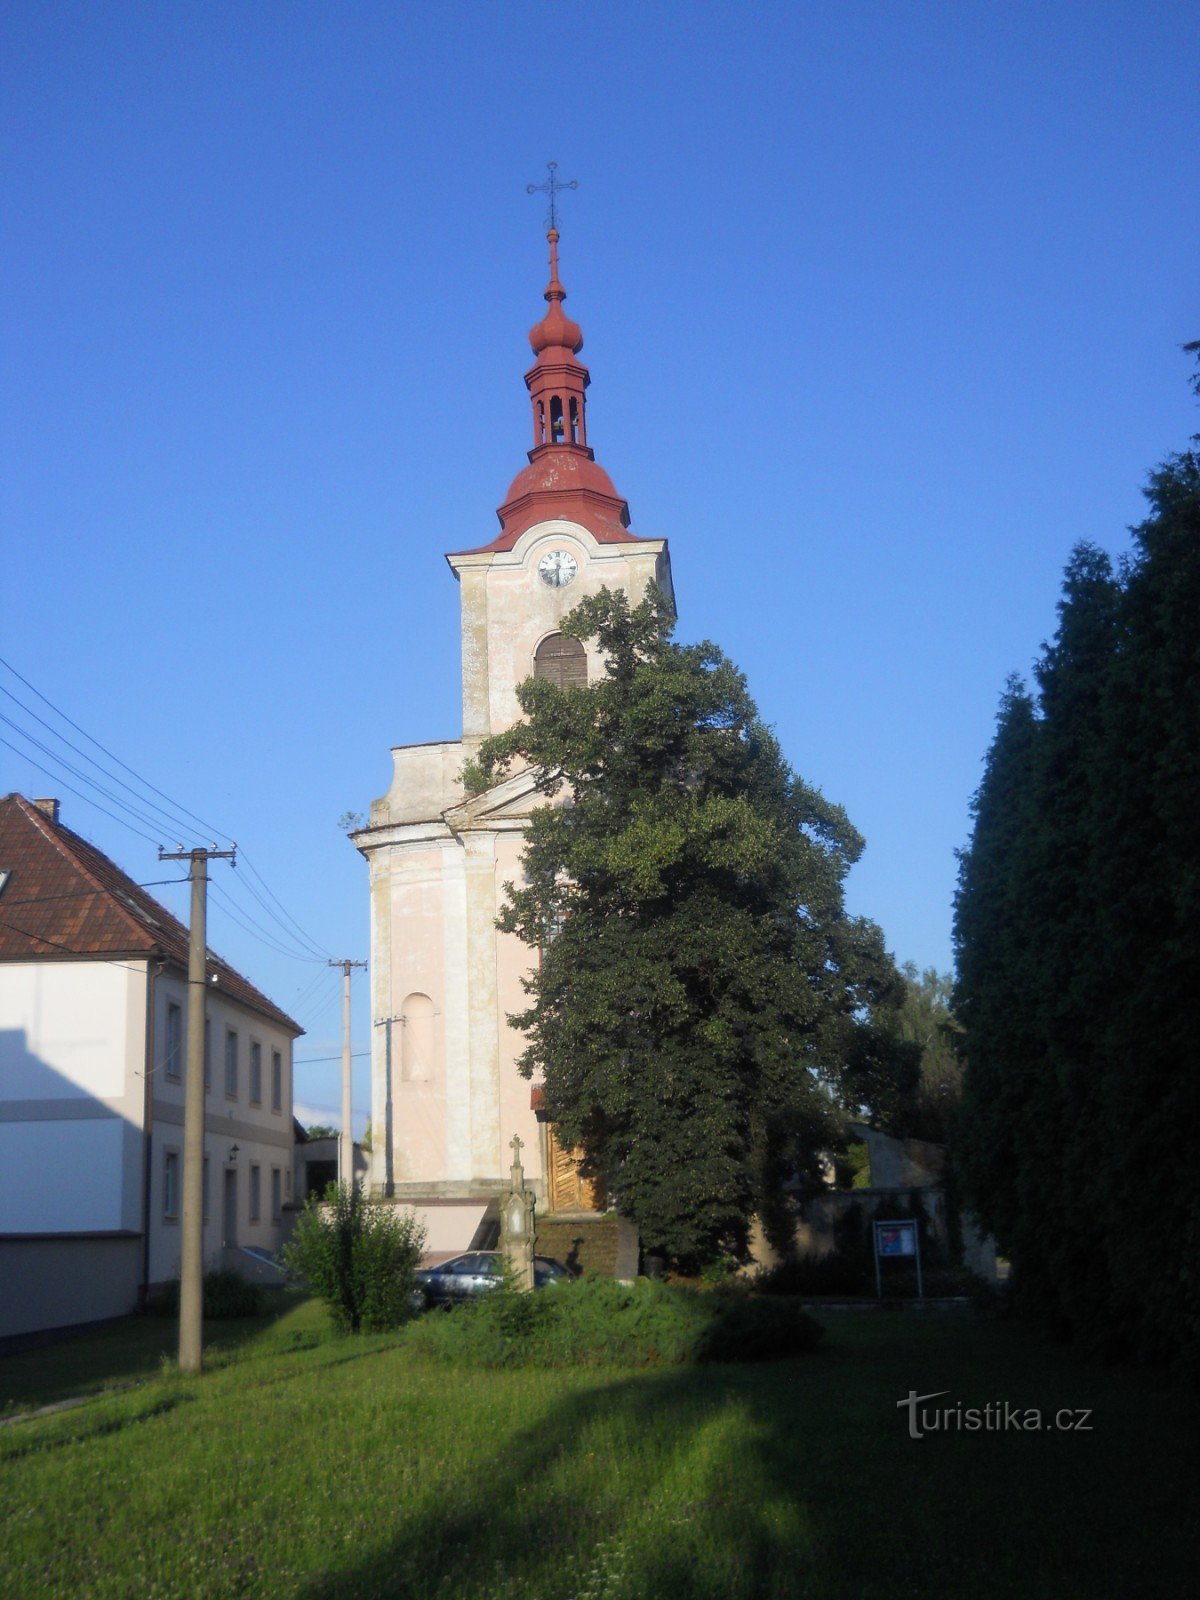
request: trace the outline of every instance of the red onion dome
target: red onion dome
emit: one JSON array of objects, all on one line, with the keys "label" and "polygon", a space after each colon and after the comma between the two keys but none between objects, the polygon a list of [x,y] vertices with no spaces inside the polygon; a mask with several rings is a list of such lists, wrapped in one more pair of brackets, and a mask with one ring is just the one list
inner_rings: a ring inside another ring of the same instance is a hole
[{"label": "red onion dome", "polygon": [[543,318],[530,330],[529,339],[534,352],[539,355],[543,350],[556,347],[564,348],[575,354],[583,347],[583,334],[579,326],[563,312],[558,296],[552,296],[549,289],[545,297],[551,301],[550,308]]},{"label": "red onion dome", "polygon": [[551,247],[550,260],[551,280],[543,296],[549,303],[549,310],[539,322],[530,330],[529,339],[534,352],[539,355],[547,348],[565,348],[574,354],[583,347],[583,334],[579,326],[563,312],[561,303],[566,297],[566,292],[558,277],[557,253],[558,233],[552,229],[547,237]]}]

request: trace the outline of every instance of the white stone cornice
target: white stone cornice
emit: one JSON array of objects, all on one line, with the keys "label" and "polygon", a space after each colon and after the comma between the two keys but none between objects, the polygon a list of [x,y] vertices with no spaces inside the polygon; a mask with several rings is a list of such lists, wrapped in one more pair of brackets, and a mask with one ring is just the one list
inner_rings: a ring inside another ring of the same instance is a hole
[{"label": "white stone cornice", "polygon": [[452,839],[452,830],[442,818],[422,822],[376,826],[350,834],[351,842],[368,858],[377,851],[386,848],[419,847]]},{"label": "white stone cornice", "polygon": [[527,565],[536,548],[545,543],[575,542],[589,561],[604,563],[623,561],[631,555],[660,555],[668,548],[666,539],[636,538],[614,542],[597,540],[590,531],[580,524],[565,518],[550,518],[535,524],[521,534],[510,550],[481,549],[447,555],[446,560],[457,574],[475,568],[517,568]]},{"label": "white stone cornice", "polygon": [[446,823],[457,833],[480,829],[507,831],[520,831],[528,818],[529,803],[544,803],[545,797],[539,789],[535,769],[527,768],[462,804],[447,809],[443,814]]}]

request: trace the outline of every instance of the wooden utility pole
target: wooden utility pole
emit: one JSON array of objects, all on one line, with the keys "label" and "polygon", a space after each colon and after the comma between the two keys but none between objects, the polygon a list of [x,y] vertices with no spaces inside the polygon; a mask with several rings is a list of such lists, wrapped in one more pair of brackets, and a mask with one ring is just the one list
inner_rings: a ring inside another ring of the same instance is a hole
[{"label": "wooden utility pole", "polygon": [[343,973],[343,1040],[342,1063],[342,1126],[339,1142],[338,1180],[351,1186],[354,1181],[352,1118],[351,978],[351,969],[368,967],[366,961],[329,960],[328,966],[341,968]]},{"label": "wooden utility pole", "polygon": [[207,861],[215,858],[236,860],[236,847],[227,851],[198,849],[169,853],[159,849],[159,860],[186,860],[190,862],[191,910],[189,937],[188,992],[180,1274],[179,1365],[182,1372],[198,1373],[202,1366],[203,1193],[205,1098],[204,1071],[204,1026],[206,979],[206,911]]}]

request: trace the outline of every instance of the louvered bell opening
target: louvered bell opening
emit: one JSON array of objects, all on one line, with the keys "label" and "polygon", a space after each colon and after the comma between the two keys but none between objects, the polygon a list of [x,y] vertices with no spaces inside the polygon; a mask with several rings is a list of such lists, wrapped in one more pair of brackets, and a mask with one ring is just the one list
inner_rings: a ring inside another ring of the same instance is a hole
[{"label": "louvered bell opening", "polygon": [[534,677],[541,679],[547,679],[561,688],[587,685],[587,664],[585,648],[580,640],[561,635],[551,635],[539,645],[535,657]]}]

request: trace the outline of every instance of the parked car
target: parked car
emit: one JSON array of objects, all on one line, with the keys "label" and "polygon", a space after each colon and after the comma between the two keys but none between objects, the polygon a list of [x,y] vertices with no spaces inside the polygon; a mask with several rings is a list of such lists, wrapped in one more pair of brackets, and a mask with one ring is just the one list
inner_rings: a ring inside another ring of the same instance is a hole
[{"label": "parked car", "polygon": [[[416,1275],[417,1282],[427,1305],[450,1305],[464,1301],[495,1288],[500,1284],[503,1272],[503,1255],[497,1251],[475,1251],[453,1257],[435,1267],[419,1270]],[[534,1256],[534,1285],[539,1289],[570,1281],[572,1274],[558,1262],[549,1257]]]}]

